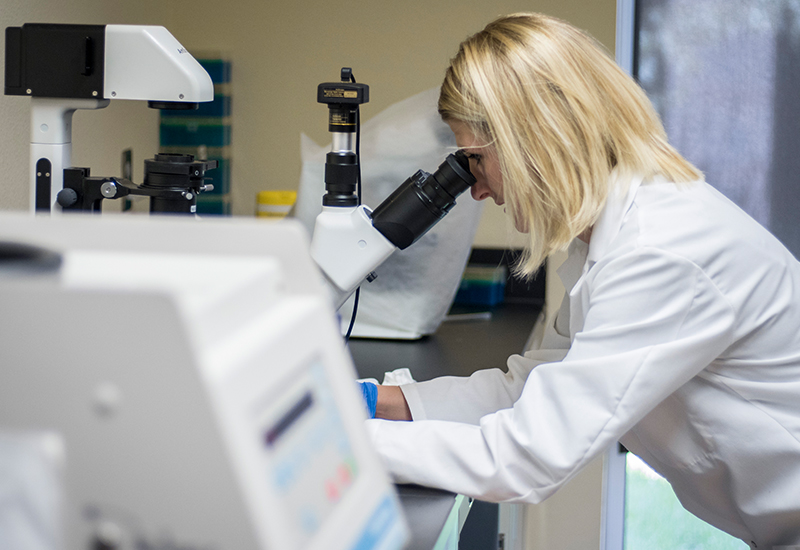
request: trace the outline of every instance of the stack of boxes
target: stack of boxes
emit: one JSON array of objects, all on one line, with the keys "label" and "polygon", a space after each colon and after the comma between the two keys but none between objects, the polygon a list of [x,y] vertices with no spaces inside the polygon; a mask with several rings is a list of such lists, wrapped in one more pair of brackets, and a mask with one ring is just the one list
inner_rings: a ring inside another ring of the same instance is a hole
[{"label": "stack of boxes", "polygon": [[231,71],[230,62],[222,59],[198,59],[198,61],[209,74],[214,84],[215,94],[213,102],[200,103],[199,109],[186,111],[162,110],[160,118],[160,152],[192,154],[198,159],[218,161],[218,168],[207,171],[207,183],[213,184],[214,189],[200,194],[197,198],[197,214],[231,215],[230,188],[231,159],[230,155],[231,135],[231,126],[230,122],[231,110],[230,81]]},{"label": "stack of boxes", "polygon": [[544,303],[545,295],[546,266],[542,265],[534,277],[527,279],[513,273],[513,269],[522,254],[522,249],[497,249],[473,248],[454,301],[455,306],[462,306],[468,310],[481,310],[490,309],[505,303],[524,304],[541,307]]},{"label": "stack of boxes", "polygon": [[508,275],[507,267],[503,265],[468,265],[465,269],[454,302],[455,304],[468,306],[491,307],[501,304],[504,300],[506,283]]}]

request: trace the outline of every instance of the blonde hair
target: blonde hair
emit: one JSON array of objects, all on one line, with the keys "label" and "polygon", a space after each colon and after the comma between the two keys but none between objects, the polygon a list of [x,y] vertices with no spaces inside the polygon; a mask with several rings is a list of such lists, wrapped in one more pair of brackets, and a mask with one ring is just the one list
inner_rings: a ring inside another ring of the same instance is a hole
[{"label": "blonde hair", "polygon": [[[642,89],[623,71],[594,39],[563,21],[543,15],[522,13],[501,17],[463,42],[447,70],[441,89],[438,108],[443,120],[464,122],[474,135],[495,146],[503,180],[504,196],[516,228],[529,232],[529,243],[517,267],[519,273],[530,277],[550,253],[566,248],[571,241],[594,224],[606,203],[613,169],[623,176],[661,174],[678,183],[699,180],[703,175],[670,146],[659,118]],[[629,178],[621,177],[615,180],[626,183]]]}]

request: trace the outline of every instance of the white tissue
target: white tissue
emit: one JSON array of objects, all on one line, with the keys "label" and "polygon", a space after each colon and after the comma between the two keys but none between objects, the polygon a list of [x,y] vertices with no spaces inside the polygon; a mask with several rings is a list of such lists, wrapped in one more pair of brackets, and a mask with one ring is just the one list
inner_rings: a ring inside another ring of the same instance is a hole
[{"label": "white tissue", "polygon": [[400,368],[393,371],[387,372],[384,375],[383,385],[396,386],[413,383],[416,382],[413,377],[410,370],[407,368]]},{"label": "white tissue", "polygon": [[[401,368],[393,371],[385,372],[384,375],[384,379],[382,385],[391,386],[397,386],[416,382],[411,373],[410,369],[406,368]],[[358,379],[357,382],[369,382],[378,385],[380,384],[376,378],[364,378],[362,379]]]},{"label": "white tissue", "polygon": [[[446,314],[458,287],[478,225],[482,206],[466,192],[460,197],[450,213],[417,242],[405,250],[395,252],[376,272],[379,276],[374,282],[362,284],[357,320],[351,336],[412,339],[435,332]],[[361,132],[362,202],[372,208],[377,207],[386,197],[419,169],[433,173],[448,154],[456,150],[454,138],[448,126],[440,120],[437,110],[438,88],[424,92],[391,106],[365,123]],[[324,159],[331,146],[319,147],[304,134],[301,138],[303,166],[295,215],[312,232],[316,215],[321,212],[321,199],[324,192]],[[349,323],[352,307],[352,297],[340,310],[344,327]],[[362,105],[362,113],[369,109]]]}]

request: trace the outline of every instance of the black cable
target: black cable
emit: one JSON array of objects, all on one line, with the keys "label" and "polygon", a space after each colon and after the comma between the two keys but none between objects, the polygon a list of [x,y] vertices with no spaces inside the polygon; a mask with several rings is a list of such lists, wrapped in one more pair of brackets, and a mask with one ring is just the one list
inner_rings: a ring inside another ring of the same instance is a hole
[{"label": "black cable", "polygon": [[351,318],[347,332],[344,339],[346,345],[349,341],[350,336],[355,323],[357,311],[360,295],[360,287],[355,290],[355,296]]},{"label": "black cable", "polygon": [[[357,202],[360,207],[362,200],[361,169],[360,160],[360,109],[356,105],[356,147],[357,169]],[[349,343],[349,339],[355,323],[360,297],[360,286],[356,289],[351,318],[348,329],[344,338],[345,344]],[[357,83],[351,72],[350,79],[352,83]]]}]

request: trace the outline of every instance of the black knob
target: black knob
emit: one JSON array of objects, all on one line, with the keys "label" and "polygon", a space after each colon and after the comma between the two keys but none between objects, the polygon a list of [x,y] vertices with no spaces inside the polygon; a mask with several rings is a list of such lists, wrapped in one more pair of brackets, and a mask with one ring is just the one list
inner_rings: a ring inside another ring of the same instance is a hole
[{"label": "black knob", "polygon": [[65,188],[58,192],[57,197],[57,203],[63,208],[67,208],[72,206],[77,203],[78,199],[78,195],[76,191],[70,188]]}]

